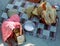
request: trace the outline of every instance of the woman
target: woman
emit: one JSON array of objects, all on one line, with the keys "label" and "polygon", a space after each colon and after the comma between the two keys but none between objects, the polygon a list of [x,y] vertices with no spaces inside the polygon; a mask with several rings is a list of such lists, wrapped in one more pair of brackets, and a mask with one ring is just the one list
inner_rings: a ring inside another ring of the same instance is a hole
[{"label": "woman", "polygon": [[15,14],[11,16],[8,20],[3,22],[2,25],[2,33],[3,41],[8,43],[9,46],[13,46],[12,41],[11,43],[11,38],[13,38],[13,34],[14,36],[13,31],[14,29],[19,28],[20,29],[19,32],[21,36],[22,34],[22,25],[18,22],[20,22],[20,17],[16,14]]},{"label": "woman", "polygon": [[43,2],[36,8],[35,9],[32,13],[35,15],[39,16],[37,17],[41,16],[41,19],[45,25],[46,24],[51,25],[52,23],[56,23],[56,17],[57,13],[56,12],[56,8],[51,6],[50,3],[49,3],[45,1],[46,2]]}]

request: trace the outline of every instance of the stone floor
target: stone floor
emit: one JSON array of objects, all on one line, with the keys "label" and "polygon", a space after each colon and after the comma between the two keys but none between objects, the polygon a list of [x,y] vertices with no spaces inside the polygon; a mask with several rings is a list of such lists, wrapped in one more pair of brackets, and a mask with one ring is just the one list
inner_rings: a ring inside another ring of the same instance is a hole
[{"label": "stone floor", "polygon": [[[60,21],[60,15],[59,17],[60,12],[58,12],[59,20],[59,22],[57,24],[57,29],[56,40],[54,41],[41,39],[36,37],[31,37],[33,36],[26,35],[26,37],[27,41],[21,46],[27,46],[27,44],[33,44],[35,46],[60,46],[60,26],[59,28],[60,24],[59,25]],[[0,46],[9,46],[5,43],[3,43],[2,38],[1,34],[2,35],[0,30]]]}]

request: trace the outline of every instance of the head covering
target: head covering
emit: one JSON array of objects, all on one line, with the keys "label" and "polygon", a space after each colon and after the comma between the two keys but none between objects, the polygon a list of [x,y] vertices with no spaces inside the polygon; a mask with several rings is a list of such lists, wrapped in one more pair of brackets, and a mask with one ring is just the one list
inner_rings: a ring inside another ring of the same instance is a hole
[{"label": "head covering", "polygon": [[9,21],[20,22],[20,17],[16,14],[12,15],[8,20]]}]

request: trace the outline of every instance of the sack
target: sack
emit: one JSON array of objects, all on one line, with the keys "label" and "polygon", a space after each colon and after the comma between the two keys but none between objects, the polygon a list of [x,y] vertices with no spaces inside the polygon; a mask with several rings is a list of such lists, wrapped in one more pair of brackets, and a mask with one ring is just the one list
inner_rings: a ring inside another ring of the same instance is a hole
[{"label": "sack", "polygon": [[8,13],[7,13],[9,17],[15,14],[18,14],[18,10],[16,9],[12,9],[8,10]]},{"label": "sack", "polygon": [[37,8],[35,8],[32,12],[32,14],[37,15],[38,15],[37,10]]},{"label": "sack", "polygon": [[30,19],[31,16],[33,14],[31,12],[33,11],[34,7],[28,7],[25,11]]},{"label": "sack", "polygon": [[17,39],[18,45],[23,44],[23,43],[25,39],[24,35],[20,35],[22,36],[18,36]]}]

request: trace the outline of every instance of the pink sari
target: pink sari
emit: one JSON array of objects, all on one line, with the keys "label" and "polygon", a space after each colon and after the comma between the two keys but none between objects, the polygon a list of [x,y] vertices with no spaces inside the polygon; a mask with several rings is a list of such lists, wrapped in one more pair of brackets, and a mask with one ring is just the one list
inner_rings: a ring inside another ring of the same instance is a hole
[{"label": "pink sari", "polygon": [[20,34],[23,34],[21,33],[22,31],[22,25],[18,22],[20,22],[20,19],[18,15],[16,14],[14,15],[12,15],[8,20],[3,22],[2,25],[2,34],[3,40],[4,42],[8,40],[7,39],[13,36],[13,34],[12,30],[15,28],[20,28]]}]

